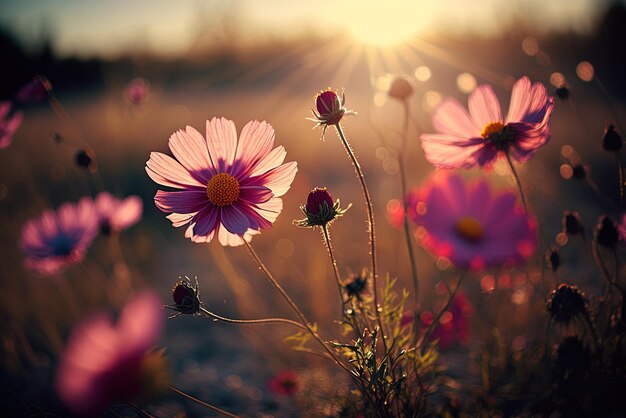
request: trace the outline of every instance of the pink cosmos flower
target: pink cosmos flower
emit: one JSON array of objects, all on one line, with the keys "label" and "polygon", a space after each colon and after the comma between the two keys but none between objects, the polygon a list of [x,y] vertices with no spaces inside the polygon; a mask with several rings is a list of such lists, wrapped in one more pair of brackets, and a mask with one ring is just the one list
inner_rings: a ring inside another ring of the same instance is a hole
[{"label": "pink cosmos flower", "polygon": [[129,102],[135,105],[140,104],[144,102],[148,94],[149,88],[149,82],[143,78],[139,77],[134,79],[129,83],[124,92],[125,96]]},{"label": "pink cosmos flower", "polygon": [[101,230],[106,236],[112,232],[118,232],[126,229],[137,223],[141,219],[143,208],[143,202],[139,196],[131,196],[124,199],[118,199],[107,192],[102,192],[95,198],[95,203],[100,223]]},{"label": "pink cosmos flower", "polygon": [[57,211],[51,210],[45,211],[39,218],[28,221],[23,227],[20,242],[20,247],[25,256],[24,264],[28,268],[42,275],[49,275],[56,274],[66,266],[82,260],[87,249],[97,234],[99,225],[97,212],[91,198],[82,198],[78,204],[66,203],[60,206]]},{"label": "pink cosmos flower", "polygon": [[469,114],[457,100],[448,98],[435,110],[432,118],[434,127],[439,133],[421,135],[422,144],[427,160],[436,166],[446,168],[472,167],[476,165],[490,167],[499,158],[508,154],[518,162],[525,162],[531,158],[539,147],[547,143],[550,137],[550,130],[548,124],[554,105],[554,98],[548,95],[546,87],[538,82],[532,83],[525,75],[514,84],[507,117],[503,121],[499,103],[491,86],[487,85],[479,85],[469,97]]},{"label": "pink cosmos flower", "polygon": [[192,127],[177,131],[170,137],[169,146],[176,159],[157,152],[152,152],[146,168],[149,177],[159,184],[181,190],[177,191],[157,191],[155,198],[156,206],[162,211],[170,214],[168,218],[176,228],[189,224],[185,236],[196,242],[210,242],[216,235],[223,246],[237,246],[249,241],[263,229],[269,229],[282,210],[282,201],[280,197],[288,191],[297,171],[297,162],[283,163],[286,153],[282,145],[273,149],[275,131],[267,122],[250,121],[243,129],[238,140],[235,124],[224,118],[214,118],[206,123],[206,139]]},{"label": "pink cosmos flower", "polygon": [[14,134],[22,122],[23,118],[22,112],[16,112],[10,115],[10,112],[12,107],[11,103],[7,101],[0,102],[0,149],[6,148],[12,143]]},{"label": "pink cosmos flower", "polygon": [[55,381],[55,388],[60,398],[73,413],[83,416],[98,416],[113,402],[131,401],[142,393],[147,379],[143,378],[145,371],[145,363],[150,349],[157,343],[163,324],[162,306],[159,297],[150,291],[137,296],[124,307],[116,324],[112,323],[107,313],[99,313],[79,324],[73,331],[61,358]]},{"label": "pink cosmos flower", "polygon": [[537,245],[536,228],[535,220],[527,215],[523,208],[516,206],[516,194],[512,192],[492,192],[487,181],[479,180],[467,186],[460,176],[438,172],[410,199],[415,199],[416,204],[409,207],[409,216],[419,227],[416,234],[424,247],[434,255],[448,258],[457,266],[478,269],[488,265],[496,265],[506,262],[516,262],[531,256]]}]

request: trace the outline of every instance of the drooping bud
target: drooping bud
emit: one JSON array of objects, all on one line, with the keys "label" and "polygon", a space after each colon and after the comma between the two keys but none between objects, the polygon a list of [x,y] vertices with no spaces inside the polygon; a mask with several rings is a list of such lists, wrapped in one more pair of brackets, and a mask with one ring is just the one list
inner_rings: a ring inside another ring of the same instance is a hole
[{"label": "drooping bud", "polygon": [[549,297],[547,304],[547,309],[553,319],[557,322],[562,323],[567,325],[576,317],[580,315],[586,315],[586,301],[583,295],[576,286],[572,286],[565,284],[561,284],[557,289],[553,290]]},{"label": "drooping bud", "polygon": [[413,87],[411,83],[403,76],[399,76],[394,78],[388,91],[388,95],[393,98],[403,101],[409,98],[413,93]]},{"label": "drooping bud", "polygon": [[314,188],[308,195],[306,205],[301,205],[300,208],[306,218],[295,222],[296,225],[302,227],[307,227],[324,226],[344,214],[349,209],[350,205],[345,209],[341,209],[339,200],[333,203],[333,200],[331,195],[326,188]]},{"label": "drooping bud", "polygon": [[613,125],[610,124],[606,126],[603,138],[603,148],[607,151],[617,152],[621,149],[623,145],[623,141],[621,136],[615,129]]},{"label": "drooping bud", "polygon": [[607,216],[601,216],[598,220],[595,233],[595,237],[598,243],[604,246],[612,248],[617,244],[619,237],[619,233],[617,227],[613,221]]},{"label": "drooping bud", "polygon": [[202,305],[200,298],[197,277],[195,287],[192,286],[189,278],[185,276],[185,280],[180,280],[177,282],[172,290],[172,296],[174,301],[174,305],[164,305],[168,308],[177,312],[174,317],[182,314],[189,315],[195,315],[200,313]]}]

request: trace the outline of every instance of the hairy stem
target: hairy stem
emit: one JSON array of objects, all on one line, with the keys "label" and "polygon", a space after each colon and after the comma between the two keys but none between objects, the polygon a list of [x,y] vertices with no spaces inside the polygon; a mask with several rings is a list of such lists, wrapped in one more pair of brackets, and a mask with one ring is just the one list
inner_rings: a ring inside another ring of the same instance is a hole
[{"label": "hairy stem", "polygon": [[387,344],[380,316],[378,301],[378,295],[377,282],[378,276],[377,253],[375,227],[372,201],[366,183],[363,173],[354,153],[339,123],[335,125],[335,127],[342,143],[352,163],[358,177],[364,197],[367,211],[371,261],[374,305],[374,310],[378,325],[380,329],[381,337],[386,353],[387,350]]},{"label": "hairy stem", "polygon": [[528,209],[525,196],[521,182],[520,178],[511,158],[509,152],[505,152],[506,158],[512,173],[514,177],[519,190],[520,196],[526,213],[528,213]]},{"label": "hairy stem", "polygon": [[343,295],[343,288],[341,276],[339,272],[332,245],[328,228],[328,223],[321,226],[323,234],[324,239],[334,273],[336,282],[338,287],[339,296],[341,303],[342,316],[345,316],[345,305],[346,301]]},{"label": "hairy stem", "polygon": [[256,324],[279,323],[285,323],[306,330],[308,329],[305,326],[295,321],[283,318],[273,318],[251,319],[250,320],[234,319],[221,316],[210,311],[203,307],[200,307],[200,310],[208,316],[214,319],[225,322],[229,323],[238,324]]}]

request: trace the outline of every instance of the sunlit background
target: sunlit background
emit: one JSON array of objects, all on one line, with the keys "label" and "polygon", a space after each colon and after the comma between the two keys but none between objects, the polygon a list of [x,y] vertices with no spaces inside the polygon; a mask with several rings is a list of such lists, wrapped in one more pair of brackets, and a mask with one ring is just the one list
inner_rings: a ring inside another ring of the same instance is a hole
[{"label": "sunlit background", "polygon": [[[409,269],[401,232],[388,225],[386,214],[400,196],[398,155],[403,106],[386,93],[394,77],[403,75],[412,83],[410,139],[407,150],[409,186],[416,188],[433,169],[425,160],[418,138],[420,132],[431,132],[430,112],[448,95],[464,102],[478,84],[491,83],[506,110],[512,82],[524,74],[550,88],[568,87],[572,100],[558,102],[552,121],[553,141],[521,169],[533,203],[542,217],[544,244],[549,245],[561,228],[560,215],[573,205],[590,221],[604,210],[604,201],[563,167],[573,158],[594,166],[594,176],[608,199],[614,197],[612,165],[604,164],[599,143],[605,124],[624,113],[626,94],[626,7],[623,1],[597,0],[302,1],[258,0],[12,1],[0,0],[0,100],[12,99],[19,87],[39,73],[47,76],[75,124],[70,128],[44,104],[25,107],[25,120],[10,148],[0,151],[1,312],[3,343],[2,399],[6,404],[17,400],[54,412],[60,408],[49,387],[56,359],[72,324],[96,307],[115,305],[96,285],[114,276],[105,241],[98,242],[84,263],[51,280],[35,277],[23,268],[16,243],[23,223],[47,208],[95,194],[102,187],[121,196],[141,195],[145,206],[143,221],[124,235],[122,243],[136,287],[154,287],[168,303],[170,286],[181,276],[197,276],[207,305],[232,317],[290,316],[288,309],[259,275],[244,250],[192,244],[152,204],[157,186],[145,175],[144,166],[150,151],[166,151],[169,134],[187,125],[203,128],[206,119],[221,115],[235,121],[239,129],[250,119],[268,120],[277,130],[277,142],[287,148],[287,160],[298,160],[299,171],[276,225],[253,241],[274,272],[314,320],[330,328],[339,313],[330,268],[318,233],[292,226],[311,187],[328,186],[335,197],[355,205],[332,229],[342,274],[358,273],[368,262],[364,212],[359,188],[342,148],[331,131],[324,142],[309,120],[314,94],[325,88],[345,89],[347,107],[359,113],[343,122],[371,185],[380,237],[382,269],[409,288]],[[278,370],[316,363],[293,352],[281,341],[291,330],[238,328],[197,318],[170,320],[163,341],[172,363],[174,382],[202,398],[245,414],[265,410],[280,416],[298,416],[298,405],[272,399],[265,381]],[[524,286],[528,278],[523,271],[497,300],[510,310],[487,324],[476,324],[476,340],[496,326],[512,341],[528,328],[533,290]],[[419,252],[424,307],[432,308],[436,297],[434,285],[450,265],[435,265],[424,252]],[[74,164],[76,145],[52,140],[77,133],[95,149],[99,167],[95,177]],[[467,292],[475,303],[485,302],[485,309],[498,312],[494,299],[484,302],[483,295],[494,290],[502,271],[491,271],[487,282],[469,283]],[[123,95],[129,81],[143,76],[150,86],[145,103],[134,107]],[[192,417],[203,411],[172,396],[157,404],[154,413],[172,417],[184,407]],[[578,285],[593,289],[584,267],[574,260],[562,268]],[[500,187],[514,187],[505,166],[498,166],[488,175]],[[464,373],[469,369],[463,357],[453,365]],[[311,385],[326,376],[313,375]]]}]

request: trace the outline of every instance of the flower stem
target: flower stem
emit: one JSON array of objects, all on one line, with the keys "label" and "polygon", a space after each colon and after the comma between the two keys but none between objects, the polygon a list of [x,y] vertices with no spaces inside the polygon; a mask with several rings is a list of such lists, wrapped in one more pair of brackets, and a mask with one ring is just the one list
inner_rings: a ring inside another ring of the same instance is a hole
[{"label": "flower stem", "polygon": [[170,389],[178,394],[183,396],[213,411],[228,417],[235,418],[240,418],[239,416],[226,411],[219,408],[215,406],[205,402],[170,385],[167,385]]},{"label": "flower stem", "polygon": [[621,161],[621,157],[619,152],[618,151],[615,155],[617,166],[618,171],[619,191],[619,205],[620,211],[624,212],[624,186],[623,169]]},{"label": "flower stem", "polygon": [[255,324],[278,323],[285,323],[306,330],[308,329],[303,325],[298,322],[283,318],[265,318],[261,319],[241,320],[224,317],[214,313],[210,311],[203,307],[200,307],[200,310],[208,316],[214,319],[225,322],[229,323],[238,324]]},{"label": "flower stem", "polygon": [[336,130],[345,149],[354,167],[361,186],[365,201],[367,210],[371,260],[374,307],[375,316],[379,327],[384,348],[386,353],[387,349],[387,345],[379,310],[378,299],[377,281],[378,275],[376,239],[374,218],[372,201],[367,187],[363,173],[354,153],[339,123],[335,125]]},{"label": "flower stem", "polygon": [[443,314],[447,311],[455,297],[457,292],[461,285],[463,280],[466,276],[467,270],[463,270],[459,278],[455,287],[450,291],[448,300],[442,309],[438,313],[424,334],[422,341],[422,354],[425,354],[426,345],[428,338],[441,318]]},{"label": "flower stem", "polygon": [[327,248],[330,259],[333,269],[336,281],[338,288],[339,296],[341,303],[342,316],[345,316],[345,305],[346,301],[343,295],[343,287],[340,272],[339,272],[332,245],[328,228],[328,223],[321,226],[325,243]]},{"label": "flower stem", "polygon": [[333,359],[337,365],[338,365],[349,374],[354,377],[354,376],[322,339],[318,336],[316,332],[309,323],[304,315],[295,303],[275,279],[272,274],[259,257],[250,244],[250,243],[244,240],[245,243],[250,254],[263,272],[268,280],[287,302],[299,318],[302,324],[308,331],[318,342]]},{"label": "flower stem", "polygon": [[509,152],[505,152],[506,158],[519,190],[520,196],[526,213],[528,213],[528,209],[524,192],[523,193],[523,188],[517,171],[514,165],[510,156]]},{"label": "flower stem", "polygon": [[[403,136],[402,149],[398,158],[401,184],[401,198],[403,209],[403,223],[405,239],[410,262],[412,278],[414,290],[414,301],[415,317],[417,317],[417,311],[419,304],[419,284],[418,273],[412,245],[412,240],[408,217],[408,208],[406,199],[407,191],[407,180],[405,158],[408,139],[408,129],[410,113],[409,108],[409,103],[406,99],[403,101],[404,107],[404,115]],[[418,323],[414,320],[414,343],[417,339]]]}]

